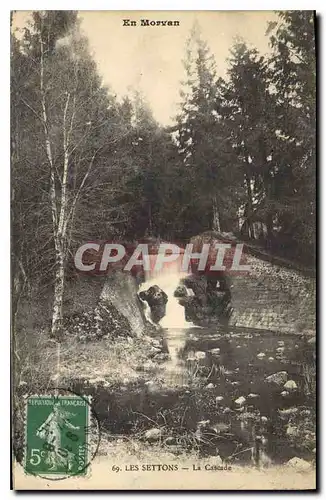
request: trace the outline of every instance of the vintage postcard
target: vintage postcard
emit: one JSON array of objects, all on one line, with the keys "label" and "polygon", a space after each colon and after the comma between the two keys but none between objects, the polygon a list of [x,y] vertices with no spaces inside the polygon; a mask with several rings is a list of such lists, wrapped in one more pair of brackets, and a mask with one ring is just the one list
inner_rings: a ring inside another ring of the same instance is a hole
[{"label": "vintage postcard", "polygon": [[15,490],[316,490],[316,423],[316,69],[315,40],[317,21],[314,11],[52,11],[11,11],[11,111],[12,401],[12,483]]}]

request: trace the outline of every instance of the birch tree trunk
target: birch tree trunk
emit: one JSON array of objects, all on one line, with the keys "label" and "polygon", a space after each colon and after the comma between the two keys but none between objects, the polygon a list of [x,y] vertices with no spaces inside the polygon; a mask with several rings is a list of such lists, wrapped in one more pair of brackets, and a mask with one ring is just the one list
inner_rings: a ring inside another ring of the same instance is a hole
[{"label": "birch tree trunk", "polygon": [[[63,303],[65,288],[65,269],[69,251],[76,208],[78,201],[91,172],[95,158],[102,146],[97,149],[89,160],[86,172],[83,176],[78,187],[75,179],[73,188],[69,182],[69,170],[73,154],[88,137],[91,122],[87,126],[82,136],[76,139],[74,132],[80,135],[80,123],[76,123],[79,108],[78,103],[78,59],[73,63],[75,79],[72,86],[68,84],[65,92],[60,92],[60,107],[56,108],[56,113],[52,116],[53,103],[48,102],[48,90],[52,82],[46,81],[47,75],[46,61],[45,57],[47,53],[46,41],[42,39],[42,30],[40,30],[40,68],[39,77],[40,86],[41,116],[30,107],[36,116],[41,120],[43,128],[45,152],[49,169],[49,195],[52,223],[52,231],[55,254],[54,272],[55,276],[52,314],[51,337],[60,340],[62,333]],[[54,133],[51,127],[54,122],[56,127]],[[57,153],[62,151],[62,155]]]},{"label": "birch tree trunk", "polygon": [[[40,83],[41,103],[46,154],[49,165],[49,191],[51,207],[53,235],[55,250],[55,272],[54,293],[52,315],[51,337],[55,338],[59,340],[61,336],[63,302],[65,282],[65,271],[66,249],[65,241],[67,222],[67,208],[68,204],[67,189],[67,185],[69,162],[69,155],[68,151],[70,134],[72,126],[72,120],[69,129],[67,125],[67,113],[69,104],[70,94],[67,95],[63,116],[63,167],[62,176],[60,176],[54,163],[52,151],[52,146],[48,122],[48,112],[46,102],[46,95],[44,83],[44,46],[42,38],[40,37],[41,54],[40,59]],[[56,185],[56,175],[61,187],[61,194],[57,194]]]},{"label": "birch tree trunk", "polygon": [[55,338],[59,340],[62,334],[63,305],[63,301],[65,281],[65,261],[63,252],[59,251],[56,256],[56,267],[54,289],[53,309],[52,316],[51,337]]}]

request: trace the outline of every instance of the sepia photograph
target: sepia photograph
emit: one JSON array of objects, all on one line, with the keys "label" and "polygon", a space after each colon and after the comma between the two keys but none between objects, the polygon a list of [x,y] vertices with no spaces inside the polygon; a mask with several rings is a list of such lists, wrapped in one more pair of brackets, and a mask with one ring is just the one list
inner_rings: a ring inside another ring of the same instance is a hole
[{"label": "sepia photograph", "polygon": [[316,435],[316,44],[318,19],[314,10],[211,11],[15,10],[10,12],[11,307],[11,348],[12,488],[16,490],[243,491],[316,491],[317,446]]}]

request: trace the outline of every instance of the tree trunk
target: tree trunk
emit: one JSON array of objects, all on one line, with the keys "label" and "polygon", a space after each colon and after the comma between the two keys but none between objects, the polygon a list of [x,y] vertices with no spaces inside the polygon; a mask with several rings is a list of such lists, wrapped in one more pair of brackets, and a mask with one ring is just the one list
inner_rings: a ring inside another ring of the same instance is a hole
[{"label": "tree trunk", "polygon": [[221,232],[220,217],[219,209],[217,200],[217,196],[214,196],[213,199],[212,205],[213,213],[212,230],[217,232],[219,233]]},{"label": "tree trunk", "polygon": [[148,213],[149,235],[152,235],[152,218],[151,203],[149,203],[148,206]]},{"label": "tree trunk", "polygon": [[57,255],[56,272],[55,276],[54,293],[53,307],[52,318],[51,337],[59,340],[62,335],[62,311],[63,307],[64,285],[65,275],[64,258],[63,251],[59,251]]},{"label": "tree trunk", "polygon": [[19,305],[20,300],[22,296],[27,280],[26,274],[22,265],[19,261],[19,266],[13,274],[12,281],[12,286],[11,295],[12,299],[11,304],[11,330],[12,348],[12,352],[17,361],[20,362],[17,346],[17,340],[16,323]]},{"label": "tree trunk", "polygon": [[252,217],[253,217],[253,204],[252,195],[251,180],[250,176],[247,173],[245,176],[245,180],[247,192],[247,219],[248,235],[249,239],[254,239],[254,233]]},{"label": "tree trunk", "polygon": [[273,234],[273,214],[270,212],[269,212],[266,217],[267,238],[267,248],[271,250],[272,250],[273,244],[273,239],[274,241]]}]

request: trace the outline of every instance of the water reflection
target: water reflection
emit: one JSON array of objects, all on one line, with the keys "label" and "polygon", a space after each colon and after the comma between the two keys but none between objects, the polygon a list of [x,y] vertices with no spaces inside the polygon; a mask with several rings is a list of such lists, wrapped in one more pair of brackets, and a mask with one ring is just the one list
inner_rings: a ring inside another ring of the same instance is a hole
[{"label": "water reflection", "polygon": [[[165,349],[169,354],[169,359],[160,365],[157,386],[153,380],[135,396],[135,407],[160,425],[164,426],[177,442],[183,442],[182,449],[195,447],[201,454],[218,455],[224,460],[239,461],[252,460],[256,463],[285,461],[294,456],[311,458],[315,444],[315,390],[312,382],[315,376],[314,347],[306,345],[304,340],[295,335],[224,326],[197,327],[185,320],[184,309],[173,294],[186,274],[181,272],[177,261],[161,273],[149,273],[139,291],[146,290],[153,285],[158,285],[168,296],[166,314],[158,324],[157,336],[162,337]],[[284,372],[285,380],[291,382],[287,390],[283,380],[279,383],[269,383],[267,378]],[[148,425],[146,421],[137,422],[137,426]]]}]

